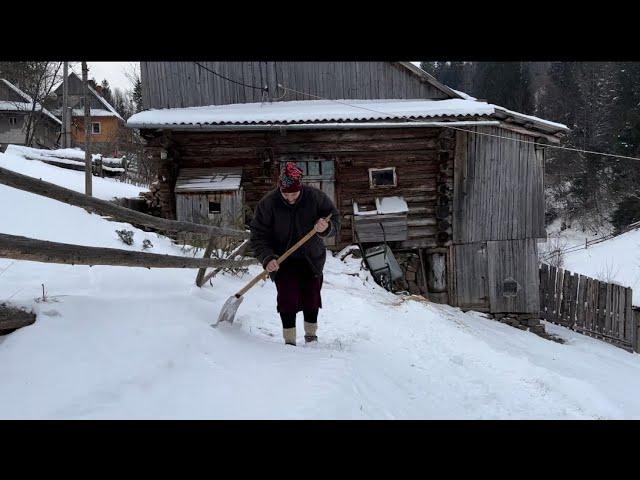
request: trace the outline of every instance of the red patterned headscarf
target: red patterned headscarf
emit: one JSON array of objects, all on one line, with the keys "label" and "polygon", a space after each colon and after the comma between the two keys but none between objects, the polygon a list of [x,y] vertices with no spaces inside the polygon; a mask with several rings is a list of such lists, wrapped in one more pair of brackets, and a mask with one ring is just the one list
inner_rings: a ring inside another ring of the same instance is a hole
[{"label": "red patterned headscarf", "polygon": [[294,162],[287,162],[281,172],[279,179],[279,187],[282,192],[286,193],[290,193],[300,191],[302,187],[301,182],[302,175],[302,171],[296,166]]}]

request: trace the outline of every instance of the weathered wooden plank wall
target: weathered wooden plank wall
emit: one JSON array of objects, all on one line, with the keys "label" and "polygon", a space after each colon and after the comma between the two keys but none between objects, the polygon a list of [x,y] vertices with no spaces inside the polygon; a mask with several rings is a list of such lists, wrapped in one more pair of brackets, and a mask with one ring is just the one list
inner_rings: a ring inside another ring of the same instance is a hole
[{"label": "weathered wooden plank wall", "polygon": [[547,321],[565,326],[623,348],[636,351],[640,348],[637,337],[638,321],[632,310],[632,289],[576,274],[565,270],[543,264],[539,266],[540,289],[540,316]]},{"label": "weathered wooden plank wall", "polygon": [[[497,313],[539,313],[540,291],[537,264],[537,247],[535,239],[545,238],[543,182],[544,165],[542,152],[536,150],[534,146],[523,142],[532,141],[531,137],[496,127],[471,127],[475,133],[457,132],[455,141],[453,203],[453,249],[455,253],[456,281],[464,286],[461,290],[458,286],[458,305],[465,308],[477,308],[478,297],[469,297],[469,290],[463,285],[471,279],[478,279],[478,271],[486,270],[487,294],[481,309]],[[486,266],[482,268],[462,260],[472,251],[479,251],[477,245],[487,245]],[[507,279],[512,279],[517,287],[515,294],[503,291]]]},{"label": "weathered wooden plank wall", "polygon": [[[530,313],[536,313],[540,311],[538,264],[537,260],[535,239],[527,239],[512,241],[487,241],[487,256],[488,284],[490,307],[491,313],[509,313],[513,312]],[[518,284],[516,293],[505,291],[505,283],[514,280]]]},{"label": "weathered wooden plank wall", "polygon": [[519,142],[513,140],[532,141],[531,137],[496,127],[472,127],[476,132],[506,137],[510,140],[462,132],[457,132],[457,144],[464,152],[457,152],[453,216],[454,230],[454,243],[468,243],[492,240],[517,240],[529,238],[545,238],[543,178],[544,167],[542,155],[536,151],[534,145]]},{"label": "weathered wooden plank wall", "polygon": [[[486,242],[478,242],[478,243],[459,245],[453,246],[454,258],[454,266],[456,273],[455,278],[455,286],[458,306],[467,309],[471,309],[479,311],[489,311],[489,298],[487,250]],[[460,272],[464,273],[462,276]]]},{"label": "weathered wooden plank wall", "polygon": [[310,100],[310,96],[286,92],[278,88],[278,82],[297,91],[332,99],[449,98],[444,93],[395,62],[197,62],[207,68],[227,77],[248,85],[269,87],[269,95],[265,96],[262,91],[229,82],[201,68],[193,62],[166,62],[142,61],[141,66],[141,79],[143,87],[143,104],[145,108],[168,108],[270,101]]},{"label": "weathered wooden plank wall", "polygon": [[[176,196],[176,210],[177,220],[195,223],[201,223],[224,227],[242,227],[244,223],[243,212],[243,191],[239,191],[211,193],[178,193]],[[215,202],[220,204],[220,214],[209,214],[209,202]]]}]

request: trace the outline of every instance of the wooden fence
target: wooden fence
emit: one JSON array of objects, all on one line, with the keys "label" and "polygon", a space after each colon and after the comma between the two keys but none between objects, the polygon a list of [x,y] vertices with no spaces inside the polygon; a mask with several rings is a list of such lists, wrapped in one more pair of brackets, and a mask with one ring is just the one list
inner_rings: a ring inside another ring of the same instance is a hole
[{"label": "wooden fence", "polygon": [[638,316],[632,305],[632,289],[618,285],[601,281],[542,263],[539,270],[540,276],[540,317],[547,321],[568,327],[583,334],[595,337],[630,351],[640,351],[638,340]]}]

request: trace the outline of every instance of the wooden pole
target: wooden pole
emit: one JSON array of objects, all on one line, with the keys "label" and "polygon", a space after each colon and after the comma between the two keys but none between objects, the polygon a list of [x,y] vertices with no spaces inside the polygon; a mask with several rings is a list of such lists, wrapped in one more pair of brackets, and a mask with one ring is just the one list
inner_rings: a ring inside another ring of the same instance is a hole
[{"label": "wooden pole", "polygon": [[4,234],[0,234],[0,257],[18,260],[24,260],[48,263],[79,265],[102,265],[151,268],[201,268],[211,267],[215,268],[242,267],[257,263],[255,259],[242,260],[238,261],[176,256],[140,252],[110,248],[92,247],[33,239],[25,237]]},{"label": "wooden pole", "polygon": [[62,117],[63,127],[62,144],[63,148],[71,148],[70,127],[70,119],[71,113],[69,110],[68,85],[68,62],[65,61],[63,68],[63,94]]},{"label": "wooden pole", "polygon": [[82,63],[82,76],[84,95],[84,117],[85,139],[85,194],[92,197],[92,169],[91,146],[91,129],[90,102],[88,84],[88,71],[87,64],[84,60]]},{"label": "wooden pole", "polygon": [[165,232],[186,232],[203,235],[208,238],[214,235],[248,238],[249,232],[222,227],[179,221],[170,220],[149,215],[126,208],[107,201],[87,196],[81,193],[47,182],[11,171],[0,167],[0,184],[50,198],[64,203],[82,208],[91,213],[95,213],[112,218],[119,221],[151,228]]}]

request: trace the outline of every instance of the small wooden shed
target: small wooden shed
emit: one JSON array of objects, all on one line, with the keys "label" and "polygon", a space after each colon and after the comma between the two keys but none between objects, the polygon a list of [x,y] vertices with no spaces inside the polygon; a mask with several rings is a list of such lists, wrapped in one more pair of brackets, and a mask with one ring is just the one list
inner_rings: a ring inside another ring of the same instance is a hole
[{"label": "small wooden shed", "polygon": [[241,227],[244,223],[244,197],[241,185],[242,169],[233,167],[221,168],[182,168],[179,172],[175,187],[177,220],[198,223],[206,223],[221,226],[232,227],[230,226]]}]

